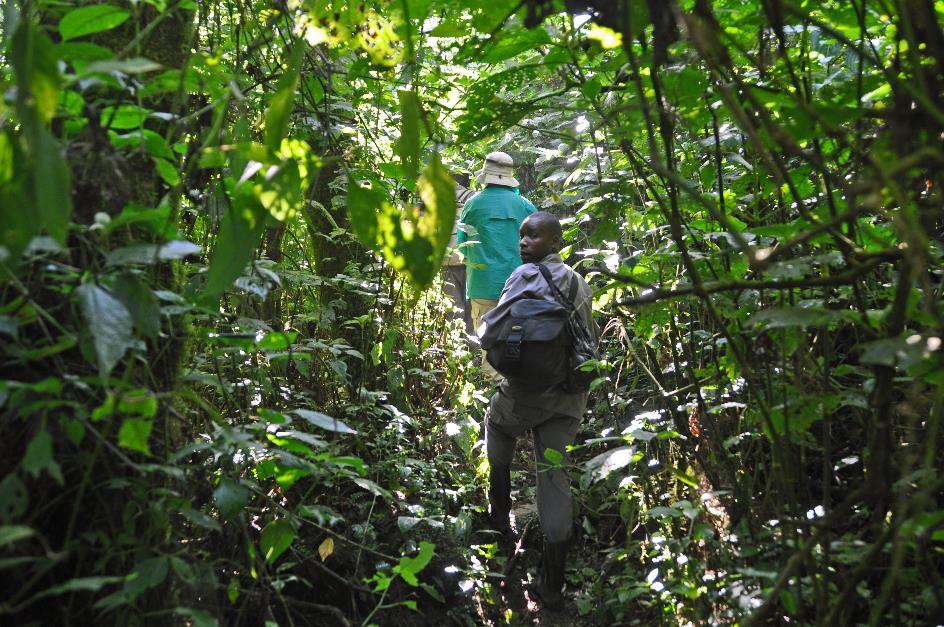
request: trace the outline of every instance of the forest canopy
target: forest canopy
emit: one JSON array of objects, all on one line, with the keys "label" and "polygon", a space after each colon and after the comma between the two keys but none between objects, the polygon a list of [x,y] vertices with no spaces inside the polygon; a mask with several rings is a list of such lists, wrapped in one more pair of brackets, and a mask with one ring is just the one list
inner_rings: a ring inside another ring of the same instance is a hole
[{"label": "forest canopy", "polygon": [[[486,465],[481,437],[490,387],[477,349],[444,291],[443,263],[458,215],[456,181],[475,172],[493,149],[511,154],[522,195],[564,223],[564,260],[590,283],[602,336],[589,405],[572,452],[576,519],[563,624],[724,624],[923,625],[944,622],[942,275],[944,126],[944,3],[927,0],[364,0],[11,0],[2,6],[0,144],[0,623],[225,625],[552,624],[520,590],[536,567],[534,513],[518,507],[518,551],[509,559],[482,529]],[[516,504],[532,499],[526,451],[516,461]]]}]

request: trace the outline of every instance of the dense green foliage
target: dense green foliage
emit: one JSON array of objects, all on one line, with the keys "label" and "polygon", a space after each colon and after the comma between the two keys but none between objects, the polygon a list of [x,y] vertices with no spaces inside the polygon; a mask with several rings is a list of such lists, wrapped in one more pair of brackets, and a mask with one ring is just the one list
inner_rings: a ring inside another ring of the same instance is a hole
[{"label": "dense green foliage", "polygon": [[605,357],[575,453],[579,527],[569,575],[570,622],[590,624],[928,624],[944,621],[944,486],[942,482],[942,172],[944,125],[944,4],[925,0],[509,1],[154,0],[102,2],[27,0],[3,4],[0,132],[0,622],[22,624],[339,625],[531,622],[529,610],[497,576],[506,565],[481,529],[483,463],[478,433],[488,390],[441,289],[438,271],[456,215],[452,172],[470,172],[492,148],[513,154],[525,196],[566,219],[567,257],[595,289]]}]

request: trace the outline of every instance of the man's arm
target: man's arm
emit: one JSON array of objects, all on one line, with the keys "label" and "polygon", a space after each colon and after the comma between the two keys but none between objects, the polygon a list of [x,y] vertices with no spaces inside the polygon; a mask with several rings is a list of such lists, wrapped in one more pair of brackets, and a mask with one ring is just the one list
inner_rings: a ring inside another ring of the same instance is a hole
[{"label": "man's arm", "polygon": [[477,229],[477,226],[474,221],[475,200],[474,197],[465,203],[460,214],[458,221],[457,240],[459,244],[464,243],[473,239],[477,239],[477,237],[469,237],[469,234],[464,230],[463,226],[468,225]]}]

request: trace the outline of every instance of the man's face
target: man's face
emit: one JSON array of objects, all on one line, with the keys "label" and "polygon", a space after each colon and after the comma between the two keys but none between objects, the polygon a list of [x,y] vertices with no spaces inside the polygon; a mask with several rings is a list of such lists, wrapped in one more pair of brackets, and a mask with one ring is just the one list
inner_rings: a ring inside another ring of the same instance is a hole
[{"label": "man's face", "polygon": [[522,224],[520,229],[519,250],[521,260],[526,263],[539,261],[549,254],[558,252],[560,248],[560,242],[559,238],[549,233],[550,229],[546,228],[545,224],[541,221],[528,218]]}]

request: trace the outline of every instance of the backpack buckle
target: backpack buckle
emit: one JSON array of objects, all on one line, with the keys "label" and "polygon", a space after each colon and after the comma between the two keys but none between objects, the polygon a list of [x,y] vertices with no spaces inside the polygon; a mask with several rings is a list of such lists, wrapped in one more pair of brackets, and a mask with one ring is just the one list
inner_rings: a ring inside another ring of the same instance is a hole
[{"label": "backpack buckle", "polygon": [[510,361],[519,361],[521,354],[521,345],[523,337],[523,326],[517,324],[512,326],[506,340],[505,349],[505,357]]}]

